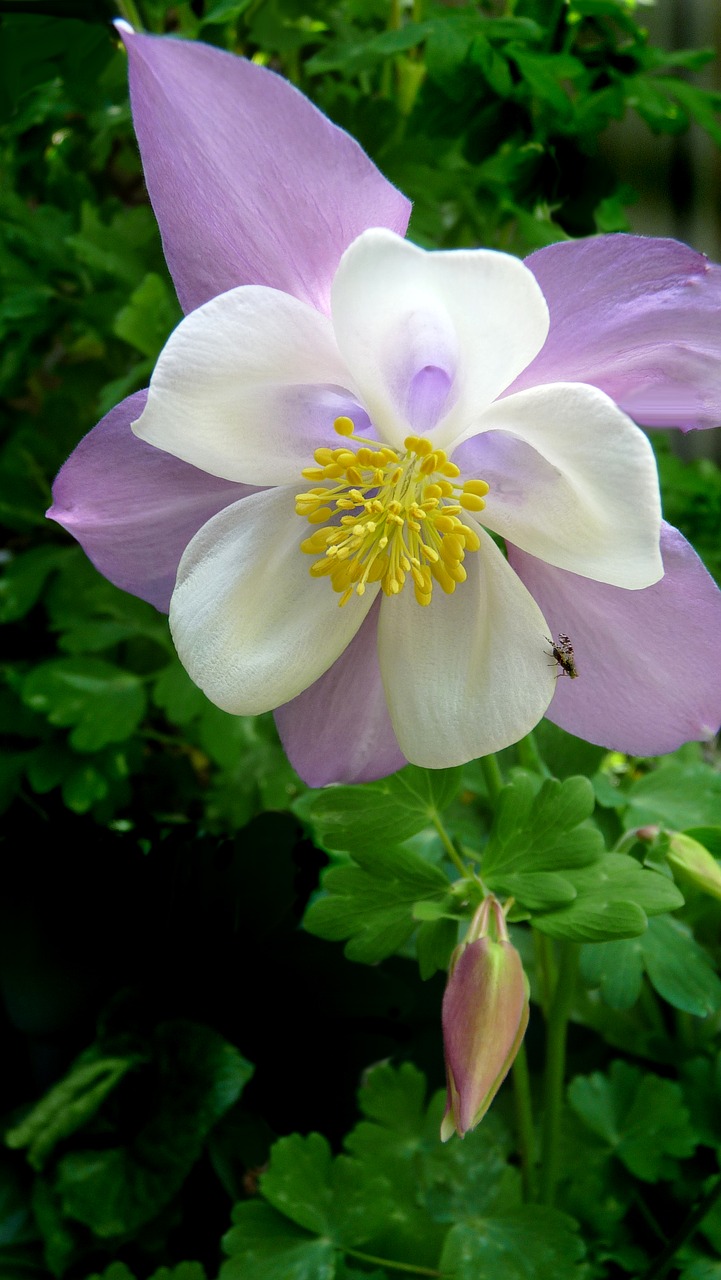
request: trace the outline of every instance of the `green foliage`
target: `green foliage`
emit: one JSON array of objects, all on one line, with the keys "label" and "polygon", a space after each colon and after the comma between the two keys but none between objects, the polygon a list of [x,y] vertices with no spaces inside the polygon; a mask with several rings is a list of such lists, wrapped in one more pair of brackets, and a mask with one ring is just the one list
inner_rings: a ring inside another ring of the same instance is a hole
[{"label": "green foliage", "polygon": [[574,1109],[591,1131],[604,1140],[610,1150],[634,1176],[648,1182],[677,1177],[676,1159],[692,1155],[696,1142],[679,1086],[657,1076],[646,1074],[622,1061],[613,1062],[608,1076],[597,1073],[589,1077],[577,1077],[569,1086],[569,1099]]},{"label": "green foliage", "polygon": [[[163,617],[102,580],[64,533],[44,520],[54,474],[79,439],[120,398],[146,384],[157,354],[180,315],[145,192],[127,103],[126,60],[109,28],[111,0],[35,0],[35,6],[6,0],[0,20],[0,394],[8,411],[0,454],[0,513],[5,529],[0,605],[6,640],[0,676],[0,808],[6,812],[1,973],[8,1000],[6,1147],[0,1160],[0,1273],[12,1280],[208,1280],[222,1268],[223,1280],[387,1280],[399,1265],[462,1280],[592,1280],[643,1273],[705,1194],[719,1153],[720,904],[670,876],[665,831],[683,831],[721,858],[719,755],[694,745],[657,762],[613,756],[544,723],[535,740],[500,754],[501,794],[479,764],[435,772],[410,767],[383,782],[307,793],[283,756],[271,718],[232,718],[209,704],[178,665]],[[693,81],[712,53],[654,48],[633,0],[389,5],[383,0],[178,0],[137,0],[147,30],[200,37],[280,70],[353,134],[414,204],[412,238],[451,249],[480,243],[522,254],[564,236],[623,229],[632,195],[599,153],[602,130],[631,112],[652,135],[678,136],[693,120],[718,144],[721,95]],[[426,1104],[426,1081],[409,1057],[442,1081],[438,1020],[443,970],[472,913],[489,890],[504,901],[533,989],[529,1046],[537,1156],[548,1104],[541,1096],[543,1029],[563,948],[580,946],[583,987],[571,994],[571,1088],[560,1115],[563,1161],[555,1208],[538,1207],[506,1088],[478,1131],[441,1146],[442,1093]],[[131,903],[114,986],[93,985],[104,963],[103,898],[71,918],[35,915],[42,878],[21,895],[13,878],[38,844],[64,867],[83,832],[92,854],[68,889],[80,903],[96,867],[112,861],[117,894],[138,864],[164,878],[151,933],[159,955],[137,953],[143,894]],[[720,470],[710,459],[684,461],[656,434],[665,510],[719,575]],[[673,1263],[680,1280],[715,1280],[721,1273],[718,1208]],[[142,970],[148,1003],[138,1026],[117,1028],[131,960]],[[271,809],[303,824],[306,841],[259,828]],[[361,1120],[349,1129],[344,1100],[360,1076]],[[247,954],[215,941],[227,914],[233,941],[252,935]],[[102,1032],[88,1050],[87,1019],[103,1006]],[[286,987],[304,1005],[290,1031]],[[223,1264],[218,1247],[234,1201]],[[331,861],[318,892],[317,871],[326,853]]]},{"label": "green foliage", "polygon": [[339,850],[354,854],[376,849],[381,844],[385,846],[401,843],[431,824],[453,799],[460,789],[462,773],[461,768],[433,771],[407,766],[404,770],[379,782],[357,787],[338,786],[308,797],[295,809],[306,817],[320,846],[332,851]]},{"label": "green foliage", "polygon": [[[235,1104],[252,1073],[250,1064],[212,1029],[179,1020],[160,1024],[145,1043],[133,1034],[102,1038],[79,1058],[70,1071],[5,1137],[8,1147],[27,1150],[29,1164],[43,1172],[35,1187],[35,1213],[46,1240],[46,1257],[51,1270],[59,1274],[89,1248],[89,1239],[111,1246],[133,1234],[157,1217],[171,1202],[199,1158],[212,1127]],[[192,1272],[175,1280],[197,1280]]]},{"label": "green foliage", "polygon": [[439,1270],[453,1280],[467,1280],[487,1264],[499,1280],[520,1280],[530,1276],[580,1278],[584,1250],[572,1219],[554,1210],[520,1204],[520,1184],[505,1162],[511,1138],[500,1121],[494,1120],[460,1144],[438,1146],[437,1129],[443,1104],[440,1094],[424,1107],[425,1081],[409,1064],[397,1070],[383,1064],[371,1071],[358,1099],[366,1118],[346,1137],[346,1148],[352,1154],[332,1158],[327,1144],[318,1134],[281,1139],[272,1149],[269,1167],[260,1184],[264,1202],[242,1201],[233,1211],[234,1226],[223,1242],[230,1259],[221,1270],[221,1280],[274,1280],[283,1277],[339,1277],[340,1256],[395,1263]]},{"label": "green foliage", "polygon": [[713,969],[707,951],[696,943],[689,928],[680,921],[663,917],[650,921],[646,934],[629,941],[607,942],[598,946],[584,948],[582,963],[585,978],[591,986],[599,986],[606,1002],[614,1009],[623,1010],[633,1007],[641,992],[644,970],[657,993],[671,1005],[685,1012],[703,1017],[721,1010],[721,983]]}]

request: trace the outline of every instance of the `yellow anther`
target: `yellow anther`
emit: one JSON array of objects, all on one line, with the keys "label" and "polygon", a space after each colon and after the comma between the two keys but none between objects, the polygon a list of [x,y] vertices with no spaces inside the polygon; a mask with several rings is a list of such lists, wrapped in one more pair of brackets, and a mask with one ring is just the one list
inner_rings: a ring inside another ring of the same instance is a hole
[{"label": "yellow anther", "polygon": [[355,428],[352,420],[346,416],[340,416],[334,420],[334,429],[338,435],[349,437],[353,436]]},{"label": "yellow anther", "polygon": [[465,581],[467,577],[466,571],[462,564],[456,562],[452,563],[446,563],[445,568],[452,579],[457,583],[461,583]]},{"label": "yellow anther", "polygon": [[488,494],[490,486],[487,482],[480,480],[471,480],[465,482],[463,486],[463,492],[474,494],[483,498]]},{"label": "yellow anther", "polygon": [[431,571],[434,578],[438,583],[446,594],[451,594],[455,591],[456,583],[442,563],[437,563],[432,566]]},{"label": "yellow anther", "polygon": [[460,505],[465,509],[471,511],[480,512],[485,508],[486,504],[483,498],[475,494],[471,493],[462,492],[459,498]]},{"label": "yellow anther", "polygon": [[457,478],[460,474],[460,469],[455,464],[445,461],[439,468],[440,472],[445,476],[451,478]]},{"label": "yellow anther", "polygon": [[304,514],[309,523],[316,524],[321,524],[327,521],[333,513],[330,507],[321,507],[309,512],[298,512],[298,514]]},{"label": "yellow anther", "polygon": [[334,459],[336,463],[345,469],[350,466],[354,466],[356,462],[356,454],[346,449],[340,449],[335,451],[334,452]]},{"label": "yellow anther", "polygon": [[319,465],[324,466],[332,462],[333,456],[332,452],[329,448],[323,447],[315,450],[314,455],[314,459]]},{"label": "yellow anther", "polygon": [[455,533],[450,533],[445,536],[441,545],[441,553],[444,561],[453,560],[460,561],[464,555],[464,541]]}]

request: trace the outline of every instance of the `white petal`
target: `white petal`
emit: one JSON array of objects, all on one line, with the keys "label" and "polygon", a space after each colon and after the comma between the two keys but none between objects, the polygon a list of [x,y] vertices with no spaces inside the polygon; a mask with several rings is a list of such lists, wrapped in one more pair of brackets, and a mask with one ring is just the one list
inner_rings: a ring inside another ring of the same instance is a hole
[{"label": "white petal", "polygon": [[[332,287],[332,313],[338,345],[380,434],[398,448],[409,433],[425,434],[435,426],[434,443],[444,447],[526,368],[541,348],[548,330],[548,313],[544,298],[531,272],[517,259],[491,250],[463,250],[428,253],[381,228],[361,234],[343,256]],[[429,379],[433,389],[430,399],[417,391]]]},{"label": "white petal", "polygon": [[602,392],[588,385],[548,384],[498,400],[484,415],[482,433],[455,451],[452,457],[466,475],[471,473],[491,484],[482,523],[526,551],[555,566],[595,580],[630,589],[646,588],[664,574],[659,545],[661,516],[657,473],[653,451],[644,433]]},{"label": "white petal", "polygon": [[343,608],[326,578],[313,579],[308,572],[313,559],[298,549],[308,527],[295,513],[293,491],[281,489],[256,493],[222,511],[201,529],[182,556],[170,610],[171,630],[178,653],[191,678],[215,704],[234,714],[255,714],[275,708],[297,696],[323,674],[340,655],[360,627],[378,591],[370,588],[361,599],[355,593]]},{"label": "white petal", "polygon": [[430,605],[420,607],[407,586],[398,596],[382,600],[379,627],[379,654],[381,671],[394,729],[401,749],[411,762],[429,768],[450,767],[503,748],[525,735],[543,715],[555,691],[555,665],[548,654],[548,627],[537,605],[487,534],[480,530],[481,550],[466,557],[467,580],[448,597],[435,585]]},{"label": "white petal", "polygon": [[300,470],[313,464],[313,449],[323,444],[338,447],[338,438],[333,431],[334,418],[354,411],[347,392],[347,373],[337,352],[330,321],[306,304],[284,293],[260,286],[245,286],[223,293],[187,316],[170,337],[159,358],[151,382],[146,410],[132,428],[140,438],[211,474],[259,486],[298,483]]}]

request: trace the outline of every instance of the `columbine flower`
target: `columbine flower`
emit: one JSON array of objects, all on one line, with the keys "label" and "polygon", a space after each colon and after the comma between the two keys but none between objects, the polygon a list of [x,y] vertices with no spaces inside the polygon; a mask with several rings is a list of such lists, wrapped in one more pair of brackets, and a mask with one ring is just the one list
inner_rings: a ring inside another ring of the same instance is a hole
[{"label": "columbine flower", "polygon": [[491,895],[482,903],[473,919],[466,938],[453,954],[443,1001],[442,1016],[447,1082],[447,1105],[441,1128],[441,1137],[444,1142],[456,1131],[461,1137],[481,1121],[512,1065],[524,1037],[529,1018],[529,987],[519,954],[510,941],[504,913],[499,902]]},{"label": "columbine flower", "polygon": [[[676,243],[621,236],[550,246],[522,262],[488,250],[429,254],[402,240],[409,208],[356,145],[278,76],[206,46],[126,32],[135,123],[149,188],[185,317],[160,357],[150,388],[119,405],[80,445],[57,479],[52,515],[75,534],[107,577],[170,611],[174,639],[189,673],[217,704],[239,714],[274,709],[289,757],[307,781],[362,780],[387,774],[409,760],[432,767],[453,764],[509,744],[547,714],[570,731],[616,749],[653,754],[712,733],[721,719],[721,677],[716,659],[721,596],[685,539],[660,523],[657,480],[649,443],[630,417],[647,425],[709,426],[721,419],[720,270]],[[560,679],[546,637],[568,635],[582,678]]]}]

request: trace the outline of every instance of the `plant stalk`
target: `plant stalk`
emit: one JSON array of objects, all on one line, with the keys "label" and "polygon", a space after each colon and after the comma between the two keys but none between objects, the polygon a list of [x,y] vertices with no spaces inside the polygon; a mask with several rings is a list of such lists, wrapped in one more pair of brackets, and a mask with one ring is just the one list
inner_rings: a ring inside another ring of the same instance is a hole
[{"label": "plant stalk", "polygon": [[662,1280],[667,1274],[679,1249],[690,1240],[703,1220],[721,1196],[721,1175],[703,1198],[690,1212],[678,1230],[671,1238],[659,1256],[642,1276],[640,1280]]},{"label": "plant stalk", "polygon": [[567,1030],[574,996],[579,953],[576,944],[564,941],[559,944],[559,963],[556,983],[547,1018],[546,1070],[544,1084],[544,1109],[541,1150],[540,1203],[553,1206],[560,1169],[560,1135],[564,1096]]},{"label": "plant stalk", "polygon": [[521,1042],[512,1070],[518,1146],[521,1163],[521,1171],[523,1198],[525,1203],[533,1203],[537,1197],[535,1157],[535,1136],[533,1120],[530,1082],[525,1045]]}]

